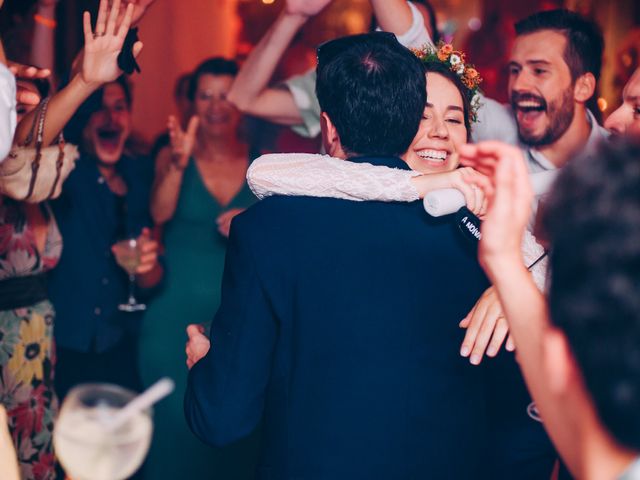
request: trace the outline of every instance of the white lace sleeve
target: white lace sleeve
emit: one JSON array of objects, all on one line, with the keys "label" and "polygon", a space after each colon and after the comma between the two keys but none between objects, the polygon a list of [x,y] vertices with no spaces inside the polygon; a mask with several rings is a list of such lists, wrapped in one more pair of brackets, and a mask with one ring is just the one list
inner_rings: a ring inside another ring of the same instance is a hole
[{"label": "white lace sleeve", "polygon": [[329,197],[358,201],[398,201],[411,202],[419,199],[418,193],[410,180],[414,176],[418,176],[418,172],[373,165],[366,163],[358,163],[342,160],[325,155],[313,154],[295,154],[272,154],[264,155],[253,161],[247,172],[247,181],[252,191],[260,199],[272,195],[283,195]]},{"label": "white lace sleeve", "polygon": [[522,249],[525,265],[530,271],[532,273],[533,279],[538,288],[543,292],[545,291],[547,276],[547,272],[548,258],[545,254],[545,250],[536,240],[533,234],[527,230],[525,233],[522,244]]}]

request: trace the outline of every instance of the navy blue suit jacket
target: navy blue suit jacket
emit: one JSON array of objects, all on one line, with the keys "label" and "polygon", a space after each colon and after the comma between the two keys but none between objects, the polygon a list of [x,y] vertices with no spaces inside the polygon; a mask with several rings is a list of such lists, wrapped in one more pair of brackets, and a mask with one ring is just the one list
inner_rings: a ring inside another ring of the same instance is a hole
[{"label": "navy blue suit jacket", "polygon": [[[358,202],[308,197],[273,197],[256,204],[233,221],[222,287],[222,303],[211,327],[212,350],[191,369],[185,401],[185,413],[192,430],[204,441],[218,446],[247,435],[263,420],[263,450],[257,477],[267,479],[372,479],[479,478],[486,413],[481,369],[472,366],[457,353],[464,334],[458,325],[488,285],[472,250],[449,218],[431,219],[423,210],[421,202],[407,203]],[[361,158],[355,160],[401,168],[408,168],[397,158]]]}]

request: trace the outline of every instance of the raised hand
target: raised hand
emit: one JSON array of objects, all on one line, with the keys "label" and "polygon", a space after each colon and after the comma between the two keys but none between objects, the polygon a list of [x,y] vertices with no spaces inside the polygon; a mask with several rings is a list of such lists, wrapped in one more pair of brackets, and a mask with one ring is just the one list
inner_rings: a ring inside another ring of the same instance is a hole
[{"label": "raised hand", "polygon": [[483,142],[475,145],[467,144],[460,147],[461,162],[483,173],[487,177],[475,177],[469,180],[483,190],[488,200],[488,209],[482,225],[482,238],[479,249],[479,257],[482,265],[490,270],[498,268],[501,260],[506,259],[510,261],[517,258],[522,263],[521,247],[524,233],[530,219],[533,194],[524,158],[520,149],[500,142]]},{"label": "raised hand", "polygon": [[176,117],[172,115],[169,117],[167,125],[169,132],[172,156],[173,163],[180,169],[185,169],[195,146],[197,129],[199,124],[199,117],[194,115],[190,120],[185,133],[182,129]]},{"label": "raised hand", "polygon": [[297,15],[308,17],[315,16],[325,8],[333,0],[287,0],[285,7],[286,14]]},{"label": "raised hand", "polygon": [[[110,11],[108,11],[108,0],[101,0],[95,31],[92,31],[90,13],[85,11],[83,18],[83,24],[85,43],[81,74],[82,79],[89,84],[99,84],[106,83],[116,80],[122,73],[117,64],[117,59],[130,26],[134,7],[133,3],[128,5],[123,20],[119,24],[117,20],[120,7],[120,0],[114,0]],[[137,42],[132,49],[135,57],[139,54],[142,48],[142,42]]]}]

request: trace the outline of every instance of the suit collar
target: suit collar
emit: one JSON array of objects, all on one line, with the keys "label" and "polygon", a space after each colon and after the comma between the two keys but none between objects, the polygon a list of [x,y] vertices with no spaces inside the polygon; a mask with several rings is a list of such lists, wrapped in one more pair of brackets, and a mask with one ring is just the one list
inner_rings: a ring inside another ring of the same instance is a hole
[{"label": "suit collar", "polygon": [[405,170],[410,170],[410,167],[403,160],[398,157],[392,156],[357,156],[348,158],[347,160],[356,163],[368,163],[377,166],[385,166],[387,167]]}]

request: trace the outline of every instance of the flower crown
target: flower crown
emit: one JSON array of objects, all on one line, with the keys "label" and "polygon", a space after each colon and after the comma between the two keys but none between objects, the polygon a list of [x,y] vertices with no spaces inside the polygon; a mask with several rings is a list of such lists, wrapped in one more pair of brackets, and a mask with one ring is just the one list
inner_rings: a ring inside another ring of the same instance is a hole
[{"label": "flower crown", "polygon": [[479,85],[483,80],[480,76],[478,71],[472,65],[465,62],[465,54],[459,51],[455,51],[452,45],[441,42],[436,46],[430,45],[426,45],[418,49],[412,49],[412,52],[423,62],[427,63],[431,62],[443,64],[456,74],[460,78],[462,83],[467,88],[467,96],[470,102],[470,108],[469,115],[471,123],[477,121],[477,113],[480,106],[480,92]]}]

